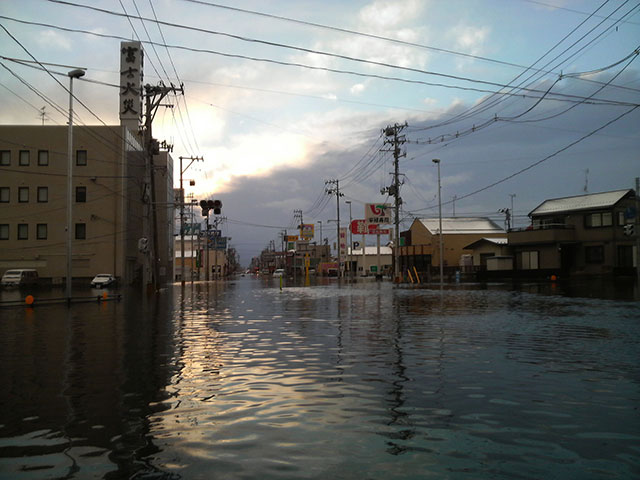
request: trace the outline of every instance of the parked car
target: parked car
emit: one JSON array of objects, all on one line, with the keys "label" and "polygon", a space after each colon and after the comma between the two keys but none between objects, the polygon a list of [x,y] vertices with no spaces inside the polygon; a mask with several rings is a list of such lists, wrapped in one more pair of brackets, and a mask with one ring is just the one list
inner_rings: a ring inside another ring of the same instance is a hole
[{"label": "parked car", "polygon": [[91,287],[96,288],[101,288],[115,284],[116,280],[112,274],[97,274],[91,282]]},{"label": "parked car", "polygon": [[283,269],[276,269],[273,273],[273,277],[284,277],[285,275],[285,270]]},{"label": "parked car", "polygon": [[6,271],[0,281],[0,284],[4,287],[19,287],[32,285],[36,285],[38,282],[38,272],[34,269],[12,269]]}]

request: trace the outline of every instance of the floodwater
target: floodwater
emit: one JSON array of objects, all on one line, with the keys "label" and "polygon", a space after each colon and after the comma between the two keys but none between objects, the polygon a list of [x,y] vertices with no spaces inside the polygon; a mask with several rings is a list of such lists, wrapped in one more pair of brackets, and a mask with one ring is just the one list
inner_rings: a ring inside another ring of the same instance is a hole
[{"label": "floodwater", "polygon": [[433,289],[397,288],[387,282],[344,284],[333,281],[309,287],[286,287],[281,290],[277,279],[242,277],[229,281],[170,286],[152,302],[125,293],[123,301],[0,309],[0,479],[422,479],[640,479],[640,302],[633,300],[594,298],[534,287],[516,290],[500,286]]}]

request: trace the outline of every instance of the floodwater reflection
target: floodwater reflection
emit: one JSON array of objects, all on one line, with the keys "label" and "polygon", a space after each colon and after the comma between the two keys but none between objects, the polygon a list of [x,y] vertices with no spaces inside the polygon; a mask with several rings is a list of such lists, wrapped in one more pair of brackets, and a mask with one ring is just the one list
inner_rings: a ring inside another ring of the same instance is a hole
[{"label": "floodwater reflection", "polygon": [[398,288],[384,282],[342,284],[332,281],[309,287],[285,286],[269,280],[243,277],[236,280],[171,286],[150,303],[126,293],[122,302],[0,310],[1,411],[0,416],[0,479],[97,478],[173,479],[182,478],[580,478],[630,478],[640,476],[640,364],[640,305],[636,302],[570,297],[557,292],[506,289],[497,285],[438,289]]}]

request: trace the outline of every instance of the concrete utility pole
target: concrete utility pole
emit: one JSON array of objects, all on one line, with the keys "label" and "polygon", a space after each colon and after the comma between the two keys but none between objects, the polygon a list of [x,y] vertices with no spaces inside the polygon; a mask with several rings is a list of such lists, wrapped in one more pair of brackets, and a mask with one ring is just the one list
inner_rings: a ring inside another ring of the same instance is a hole
[{"label": "concrete utility pole", "polygon": [[349,238],[349,247],[348,251],[349,259],[349,278],[352,279],[353,277],[352,256],[353,244],[352,234],[351,232],[352,212],[351,206],[352,202],[348,200],[345,203],[349,205],[349,224],[347,233]]},{"label": "concrete utility pole", "polygon": [[68,134],[67,196],[67,251],[66,294],[67,302],[71,304],[72,288],[72,257],[73,225],[72,210],[73,200],[72,187],[73,179],[73,92],[73,79],[83,77],[86,71],[80,69],[76,69],[67,73],[70,79],[69,92],[69,111]]},{"label": "concrete utility pole", "polygon": [[401,152],[400,146],[406,142],[406,138],[402,135],[399,135],[407,125],[406,121],[404,124],[396,124],[386,127],[383,131],[384,136],[388,138],[383,142],[393,146],[392,150],[394,157],[394,182],[392,186],[382,190],[395,198],[394,212],[395,216],[394,221],[395,226],[394,241],[394,282],[398,282],[400,277],[399,272],[399,262],[400,234],[399,230],[400,220],[400,207],[402,200],[400,196],[399,167],[399,158],[406,156],[406,152]]},{"label": "concrete utility pole", "polygon": [[516,196],[515,192],[514,194],[509,194],[511,201],[511,228],[515,229],[515,221],[514,202],[514,197],[516,197]]},{"label": "concrete utility pole", "polygon": [[[178,88],[174,86],[168,87],[163,85],[153,86],[148,84],[144,86],[145,94],[145,124],[144,129],[145,169],[145,179],[144,184],[145,194],[142,200],[148,205],[144,214],[145,234],[146,238],[152,237],[149,250],[145,255],[145,265],[143,271],[143,286],[149,290],[150,286],[155,292],[158,288],[159,273],[158,236],[156,203],[155,194],[155,176],[153,156],[159,152],[159,145],[152,135],[152,122],[163,98],[171,92],[178,92],[185,93],[182,85]],[[149,214],[151,218],[151,225],[149,226]]]},{"label": "concrete utility pole", "polygon": [[334,179],[325,181],[325,185],[335,185],[332,187],[326,187],[326,194],[331,195],[336,194],[337,210],[337,220],[336,224],[337,232],[337,249],[338,271],[338,279],[341,275],[341,265],[340,242],[340,198],[344,194],[340,193],[339,184],[339,179]]},{"label": "concrete utility pole", "polygon": [[[184,227],[184,209],[185,203],[183,183],[183,173],[196,161],[204,161],[203,157],[185,157],[179,156],[180,164],[180,229],[181,251],[181,284],[184,285],[185,281],[184,247],[185,228]],[[187,166],[183,168],[183,160],[190,160],[190,162]],[[191,219],[191,235],[193,238],[193,219]],[[193,261],[192,263],[192,271],[193,269]]]},{"label": "concrete utility pole", "polygon": [[635,226],[634,231],[636,239],[636,263],[637,283],[637,287],[640,292],[640,177],[635,177],[635,199],[636,207],[635,222]]},{"label": "concrete utility pole", "polygon": [[432,161],[437,164],[438,172],[438,193],[439,215],[439,255],[440,285],[442,286],[444,281],[443,272],[443,250],[444,252],[443,243],[442,218],[441,188],[440,167],[440,159],[433,159]]}]

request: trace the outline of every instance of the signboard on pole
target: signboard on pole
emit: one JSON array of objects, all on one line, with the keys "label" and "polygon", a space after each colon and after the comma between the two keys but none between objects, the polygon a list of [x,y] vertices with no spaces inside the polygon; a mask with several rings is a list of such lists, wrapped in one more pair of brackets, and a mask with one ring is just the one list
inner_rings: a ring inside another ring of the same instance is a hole
[{"label": "signboard on pole", "polygon": [[143,51],[141,43],[136,41],[132,42],[121,42],[120,93],[119,99],[120,103],[119,110],[120,124],[129,127],[132,131],[137,132],[141,122],[142,116],[143,78]]},{"label": "signboard on pole", "polygon": [[352,234],[356,235],[358,234],[362,235],[369,234],[375,234],[386,235],[390,233],[390,229],[380,229],[377,224],[373,223],[367,225],[364,219],[360,219],[351,221],[351,230]]},{"label": "signboard on pole", "polygon": [[347,227],[343,227],[339,229],[339,237],[340,235],[339,242],[340,256],[343,257],[347,255],[347,247],[348,243],[347,236]]},{"label": "signboard on pole", "polygon": [[372,224],[378,225],[387,224],[391,224],[391,204],[365,204],[365,222],[367,225]]},{"label": "signboard on pole", "polygon": [[301,227],[301,236],[303,240],[312,240],[314,237],[314,224],[302,224]]}]

